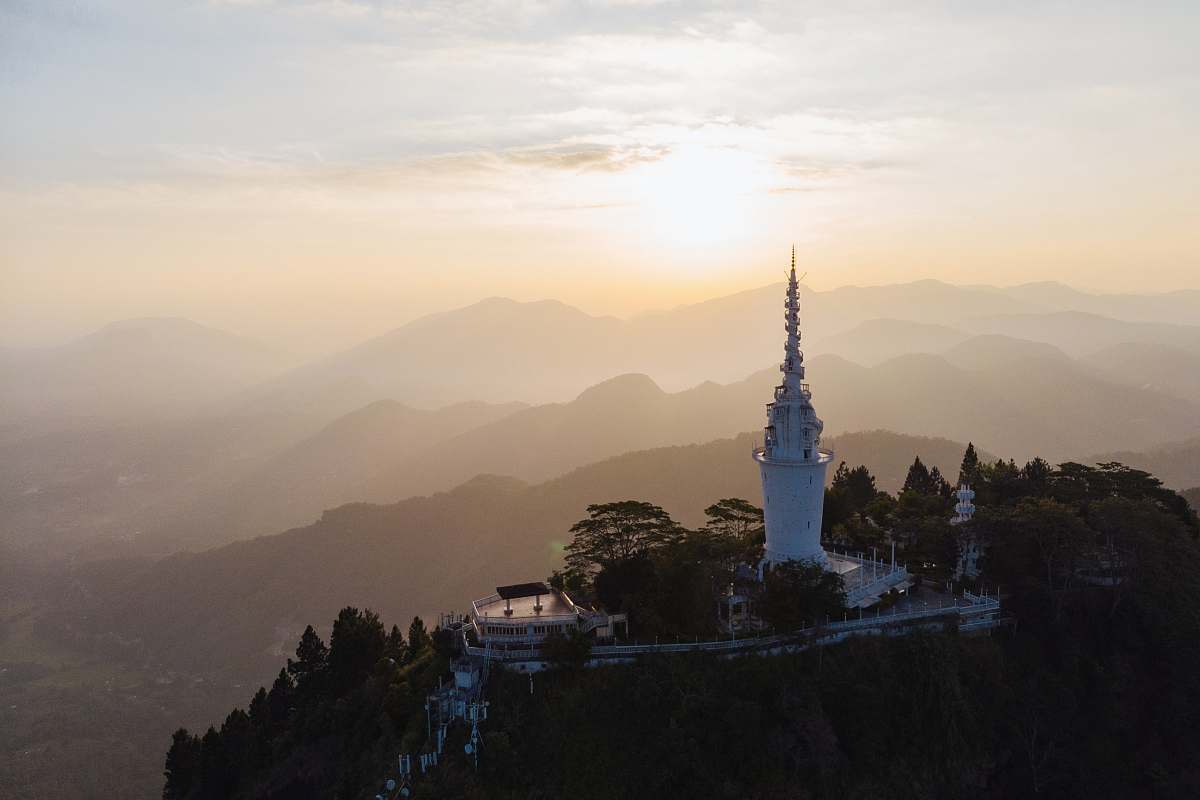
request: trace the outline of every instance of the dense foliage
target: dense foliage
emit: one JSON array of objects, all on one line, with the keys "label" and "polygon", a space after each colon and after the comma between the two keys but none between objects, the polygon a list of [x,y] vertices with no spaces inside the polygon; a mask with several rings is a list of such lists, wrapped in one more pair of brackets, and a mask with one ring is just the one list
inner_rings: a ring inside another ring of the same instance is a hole
[{"label": "dense foliage", "polygon": [[398,626],[387,631],[374,612],[345,607],[334,623],[328,646],[310,625],[304,632],[295,653],[269,689],[260,688],[246,709],[233,709],[219,728],[211,727],[200,737],[181,729],[175,732],[165,761],[163,800],[206,800],[233,797],[292,800],[359,797],[367,775],[375,775],[402,750],[416,750],[425,738],[424,702],[426,694],[448,664],[419,619],[413,619],[407,643]]},{"label": "dense foliage", "polygon": [[[983,581],[1002,587],[1005,611],[1013,622],[986,638],[961,637],[952,632],[857,640],[793,655],[717,659],[698,655],[648,658],[631,665],[579,670],[590,644],[579,636],[551,642],[554,671],[533,677],[495,672],[488,687],[491,703],[478,770],[461,755],[463,728],[455,731],[442,766],[415,786],[417,797],[544,798],[691,797],[1123,797],[1186,798],[1200,795],[1200,743],[1189,733],[1200,729],[1200,527],[1189,504],[1145,473],[1116,464],[985,463],[968,453],[961,471],[986,501],[970,524],[950,527],[946,481],[916,462],[898,498],[875,490],[867,470],[840,468],[830,491],[841,519],[825,528],[829,535],[870,537],[903,553],[917,572],[938,579],[950,574],[961,536],[984,540]],[[395,627],[389,635],[374,614],[346,608],[336,621],[328,648],[310,628],[274,686],[201,737],[178,731],[168,754],[166,798],[372,797],[397,752],[422,746],[421,694],[444,673],[444,635],[428,636],[415,622],[406,641]],[[712,620],[712,593],[761,541],[761,520],[749,504],[730,498],[708,508],[709,524],[689,532],[648,503],[589,507],[589,520],[624,514],[622,525],[655,529],[628,552],[612,550],[602,537],[627,535],[616,525],[597,526],[586,574],[556,576],[631,612],[643,630],[682,634],[697,619]],[[792,626],[838,593],[824,577],[801,567],[769,573],[762,613]]]}]

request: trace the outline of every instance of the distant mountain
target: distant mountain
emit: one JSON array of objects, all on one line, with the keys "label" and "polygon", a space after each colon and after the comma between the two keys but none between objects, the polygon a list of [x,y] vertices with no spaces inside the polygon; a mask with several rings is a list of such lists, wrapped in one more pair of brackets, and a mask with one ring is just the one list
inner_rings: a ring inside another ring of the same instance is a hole
[{"label": "distant mountain", "polygon": [[[390,502],[400,498],[446,490],[482,473],[502,474],[530,482],[545,481],[591,462],[646,448],[697,443],[758,429],[779,371],[767,369],[728,385],[708,383],[670,394],[645,375],[625,375],[595,385],[571,401],[518,409],[511,405],[456,405],[430,413],[387,401],[363,408],[312,434],[269,447],[249,445],[265,433],[255,428],[252,436],[231,436],[213,428],[206,438],[194,433],[181,458],[179,439],[161,438],[114,459],[127,446],[112,440],[90,450],[92,462],[77,458],[62,440],[43,443],[45,464],[33,472],[22,464],[36,454],[9,448],[13,462],[0,469],[0,522],[36,541],[39,521],[57,528],[85,523],[83,530],[108,533],[89,553],[94,557],[108,552],[113,535],[130,539],[120,551],[160,554],[181,549],[198,549],[307,523],[326,508],[350,501]],[[986,335],[961,342],[942,355],[905,355],[868,368],[832,355],[814,356],[808,363],[816,406],[830,434],[879,429],[924,436],[946,435],[1022,461],[1037,455],[1058,461],[1108,449],[1137,449],[1200,435],[1200,411],[1195,404],[1148,389],[1113,384],[1049,345]],[[248,448],[252,451],[238,461],[222,461]]]},{"label": "distant mountain", "polygon": [[[490,422],[468,406],[449,407],[426,421],[443,435],[432,443],[401,421],[396,404],[377,405],[348,417],[265,464],[234,487],[201,498],[147,539],[159,549],[198,548],[305,523],[331,505],[357,500],[379,502],[448,489],[480,473],[503,474],[531,482],[544,481],[585,464],[643,448],[698,443],[759,428],[778,370],[765,370],[732,384],[705,383],[683,392],[667,393],[646,375],[623,375],[588,389],[571,402],[535,406],[512,412],[492,406]],[[1109,384],[1049,345],[987,335],[964,341],[943,355],[913,355],[894,358],[873,367],[863,367],[836,356],[816,356],[809,361],[816,404],[829,433],[881,429],[925,436],[949,435],[1022,460],[1038,455],[1053,459],[1071,458],[1109,446],[1130,447],[1200,434],[1198,406],[1157,392]],[[406,408],[402,419],[419,418],[421,413]]]},{"label": "distant mountain", "polygon": [[623,370],[613,368],[624,359],[623,322],[611,317],[594,317],[556,301],[522,303],[502,298],[491,298],[467,307],[425,317],[353,348],[299,368],[258,389],[256,395],[272,399],[311,393],[313,387],[353,379],[369,384],[375,399],[391,398],[419,407],[438,406],[465,400],[501,401],[558,399],[567,387],[585,386]]},{"label": "distant mountain", "polygon": [[1200,353],[1169,345],[1140,342],[1127,342],[1106,347],[1084,356],[1082,360],[1108,379],[1170,394],[1200,403]]},{"label": "distant mountain", "polygon": [[829,431],[882,428],[917,435],[943,435],[959,440],[969,439],[1002,455],[1023,460],[1037,455],[1054,460],[1071,458],[1106,447],[1130,448],[1179,440],[1200,434],[1200,410],[1195,404],[1153,391],[1114,384],[1097,378],[1093,371],[1044,346],[996,337],[960,343],[945,356],[914,355],[895,358],[869,369],[833,356],[819,356],[811,360],[809,375],[814,391],[814,401]]},{"label": "distant mountain", "polygon": [[1000,334],[1011,337],[1050,343],[1073,356],[1087,355],[1103,348],[1130,342],[1161,344],[1183,349],[1193,353],[1200,353],[1200,326],[1147,322],[1130,322],[1082,312],[1063,311],[1043,314],[1024,314],[978,317],[965,321],[964,325],[976,333]]},{"label": "distant mountain", "polygon": [[1110,461],[1117,461],[1127,465],[1150,472],[1161,479],[1167,486],[1179,490],[1200,487],[1200,437],[1146,450],[1122,450],[1105,452],[1091,455],[1085,459],[1086,463],[1100,463]]},{"label": "distant mountain", "polygon": [[816,340],[807,346],[806,351],[811,354],[833,354],[865,366],[872,366],[903,355],[919,353],[940,353],[968,339],[972,336],[949,326],[892,319],[876,319],[863,322],[848,331]]},{"label": "distant mountain", "polygon": [[289,366],[289,358],[253,341],[183,319],[151,318],[118,322],[61,347],[35,350],[9,350],[0,355],[0,420],[37,425],[37,420],[139,420],[146,417],[177,418],[198,412],[213,402],[258,383]]},{"label": "distant mountain", "polygon": [[[307,621],[329,618],[347,604],[374,608],[392,620],[417,611],[434,620],[438,611],[465,610],[466,604],[502,583],[541,578],[558,565],[569,526],[584,515],[587,504],[635,497],[660,504],[688,525],[701,524],[703,508],[721,497],[738,496],[759,502],[759,479],[750,455],[751,435],[704,444],[642,451],[599,462],[535,486],[508,477],[480,476],[452,490],[388,505],[353,504],[329,511],[310,526],[197,554],[178,555],[158,562],[103,563],[79,569],[65,587],[56,590],[52,628],[80,644],[90,641],[123,642],[125,655],[139,661],[260,680],[270,676]],[[964,444],[881,433],[863,433],[830,442],[852,464],[862,461],[877,471],[882,486],[897,487],[914,455],[955,475]]]},{"label": "distant mountain", "polygon": [[[622,373],[645,373],[670,391],[711,380],[726,384],[772,363],[780,347],[783,286],[777,284],[626,320],[594,316],[553,301],[524,303],[498,298],[420,319],[359,346],[297,369],[255,390],[249,398],[276,408],[349,380],[364,390],[355,400],[390,398],[418,407],[434,407],[469,399],[536,403],[567,400],[583,387]],[[873,287],[847,287],[819,292],[802,289],[804,344],[813,353],[833,353],[867,365],[912,352],[940,352],[979,332],[1050,343],[1075,356],[1125,341],[1167,343],[1190,349],[1200,349],[1200,327],[1129,321],[1059,309],[1048,292],[1008,292],[994,287],[961,287],[934,281]]]},{"label": "distant mountain", "polygon": [[1095,294],[1081,291],[1057,282],[1036,282],[997,290],[1023,303],[1039,306],[1041,310],[1078,311],[1132,321],[1200,325],[1200,290],[1181,290],[1156,294]]}]

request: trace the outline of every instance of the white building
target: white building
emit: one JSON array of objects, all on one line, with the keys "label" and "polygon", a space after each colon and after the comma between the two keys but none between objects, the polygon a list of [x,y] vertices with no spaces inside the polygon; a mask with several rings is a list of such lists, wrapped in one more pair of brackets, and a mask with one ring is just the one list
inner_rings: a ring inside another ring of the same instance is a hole
[{"label": "white building", "polygon": [[842,578],[850,608],[870,607],[892,589],[903,592],[912,585],[905,567],[876,553],[826,553],[821,544],[824,494],[827,468],[834,456],[831,450],[819,447],[824,422],[815,415],[810,387],[806,382],[799,322],[800,304],[794,248],[785,303],[785,356],[779,370],[783,373],[783,382],[774,389],[774,401],[768,404],[764,444],[752,452],[760,469],[766,537],[764,558],[760,570],[789,561],[806,561],[838,573]]},{"label": "white building", "polygon": [[[978,561],[982,553],[982,545],[978,536],[972,529],[969,528],[959,536],[959,557],[955,572],[955,579],[969,578],[973,579],[979,577]],[[960,525],[971,520],[976,510],[974,503],[975,492],[963,483],[956,492],[955,517],[950,520],[952,525]]]},{"label": "white building", "polygon": [[802,560],[825,566],[829,563],[820,542],[826,470],[833,457],[832,452],[819,447],[823,423],[814,412],[809,385],[804,382],[805,370],[800,343],[799,316],[800,304],[794,249],[785,305],[785,356],[780,368],[784,379],[774,392],[774,402],[767,405],[767,420],[763,446],[753,451],[760,468],[766,533],[765,560],[767,565]]},{"label": "white building", "polygon": [[481,643],[497,646],[526,648],[540,643],[551,634],[567,635],[574,630],[600,638],[610,638],[614,635],[613,627],[625,624],[625,614],[613,615],[577,604],[564,592],[550,587],[540,582],[497,587],[495,594],[472,602],[471,620],[476,636]]}]

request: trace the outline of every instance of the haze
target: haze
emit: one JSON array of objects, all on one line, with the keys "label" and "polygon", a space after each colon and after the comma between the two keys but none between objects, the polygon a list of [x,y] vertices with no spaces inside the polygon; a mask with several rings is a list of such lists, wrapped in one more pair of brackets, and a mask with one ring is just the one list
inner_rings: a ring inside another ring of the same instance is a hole
[{"label": "haze", "polygon": [[424,314],[499,294],[521,300],[555,298],[591,312],[624,315],[723,295],[779,280],[787,245],[795,240],[815,289],[931,278],[1005,286],[1049,278],[1096,290],[1151,292],[1198,287],[1200,152],[1199,16],[1191,4],[1159,4],[1132,15],[1123,4],[887,5],[606,3],[463,4],[364,2],[49,2],[0,6],[0,174],[0,342],[34,346],[66,340],[113,320],[144,316],[182,316],[311,355],[335,350]]}]

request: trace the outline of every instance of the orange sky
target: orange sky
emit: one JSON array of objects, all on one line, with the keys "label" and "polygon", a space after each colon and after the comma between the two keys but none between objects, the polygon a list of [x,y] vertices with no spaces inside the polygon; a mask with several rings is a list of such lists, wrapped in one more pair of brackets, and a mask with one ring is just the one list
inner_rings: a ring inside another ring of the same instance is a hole
[{"label": "orange sky", "polygon": [[426,313],[498,294],[524,299],[554,297],[598,313],[629,314],[777,281],[793,241],[816,288],[930,278],[953,282],[1006,284],[1051,279],[1102,292],[1200,287],[1200,194],[1198,15],[1185,5],[1139,8],[1043,4],[989,11],[892,4],[833,12],[805,4],[545,3],[503,5],[369,2],[50,2],[0,10],[4,120],[0,125],[0,342],[29,343],[77,334],[111,319],[174,314],[311,350],[330,349]]}]

